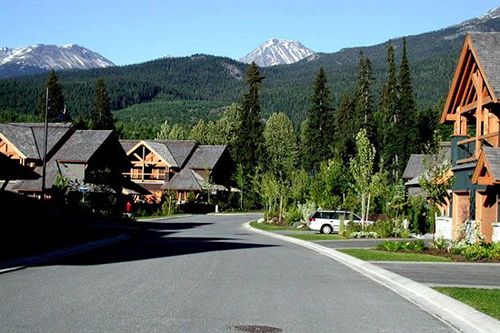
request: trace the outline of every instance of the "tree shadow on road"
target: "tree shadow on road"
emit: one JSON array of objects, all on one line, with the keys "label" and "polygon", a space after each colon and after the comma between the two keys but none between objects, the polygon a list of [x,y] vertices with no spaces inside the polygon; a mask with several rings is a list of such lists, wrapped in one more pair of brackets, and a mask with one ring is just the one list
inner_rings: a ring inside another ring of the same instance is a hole
[{"label": "tree shadow on road", "polygon": [[191,229],[212,224],[203,222],[175,223],[166,223],[140,222],[138,226],[140,227],[130,232],[131,239],[93,250],[54,261],[39,264],[38,266],[61,265],[97,265],[162,258],[186,255],[191,255],[210,252],[262,248],[275,246],[277,245],[259,244],[243,241],[237,238],[195,237],[176,237],[175,234],[184,229]]}]

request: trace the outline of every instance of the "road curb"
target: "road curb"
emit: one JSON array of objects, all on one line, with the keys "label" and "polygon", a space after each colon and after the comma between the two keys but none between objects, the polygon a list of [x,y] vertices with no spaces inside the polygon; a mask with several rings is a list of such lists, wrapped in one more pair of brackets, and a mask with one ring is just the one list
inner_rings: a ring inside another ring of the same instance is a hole
[{"label": "road curb", "polygon": [[23,269],[29,266],[35,265],[49,261],[80,253],[128,239],[130,239],[130,236],[123,234],[112,237],[85,243],[62,249],[49,252],[43,254],[19,258],[0,262],[0,274]]},{"label": "road curb", "polygon": [[278,239],[307,248],[337,261],[355,270],[390,289],[421,308],[449,325],[462,332],[498,332],[500,327],[500,321],[478,311],[467,305],[440,293],[425,285],[404,277],[382,268],[327,247],[310,242],[254,228],[250,226],[250,221],[244,224],[245,228],[259,234]]}]

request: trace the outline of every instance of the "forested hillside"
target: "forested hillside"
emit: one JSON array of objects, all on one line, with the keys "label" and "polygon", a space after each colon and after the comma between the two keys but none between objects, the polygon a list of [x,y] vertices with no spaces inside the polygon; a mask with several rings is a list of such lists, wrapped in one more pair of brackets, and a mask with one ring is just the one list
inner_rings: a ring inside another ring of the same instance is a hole
[{"label": "forested hillside", "polygon": [[[210,118],[210,110],[221,106],[240,101],[244,87],[242,77],[248,66],[228,58],[205,55],[196,55],[182,58],[165,58],[134,65],[79,71],[62,71],[57,74],[62,85],[67,106],[73,117],[86,119],[94,99],[94,85],[97,78],[102,77],[106,79],[111,100],[111,107],[122,122],[140,119],[145,122],[156,122],[162,111],[175,122],[196,122],[195,117]],[[387,42],[374,46],[346,49],[330,54],[317,54],[294,64],[264,68],[260,71],[265,77],[262,90],[262,115],[267,116],[275,112],[286,112],[296,126],[304,119],[312,91],[313,78],[321,66],[325,69],[334,97],[334,103],[338,104],[342,95],[353,88],[360,51],[371,61],[375,78],[374,91],[379,92],[387,70],[386,66]],[[446,92],[452,77],[455,64],[466,31],[500,31],[500,17],[486,20],[477,19],[438,31],[407,37],[408,51],[417,103],[422,108],[436,105]],[[35,114],[46,75],[37,75],[12,79],[0,80],[0,112],[16,114]],[[206,102],[206,106],[186,117],[173,114],[172,110],[185,113],[185,108],[172,108],[168,101],[197,101],[198,107]],[[402,39],[395,39],[391,42],[395,47],[397,63],[400,58]],[[134,113],[147,113],[154,108],[156,117],[143,117]],[[119,111],[132,105],[122,115]]]}]

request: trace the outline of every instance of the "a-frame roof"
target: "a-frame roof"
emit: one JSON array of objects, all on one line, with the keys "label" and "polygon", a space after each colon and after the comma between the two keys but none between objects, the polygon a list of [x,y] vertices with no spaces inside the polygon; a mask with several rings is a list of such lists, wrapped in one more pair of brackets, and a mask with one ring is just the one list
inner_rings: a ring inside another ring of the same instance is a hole
[{"label": "a-frame roof", "polygon": [[[451,86],[441,118],[441,124],[448,120],[447,115],[453,115],[456,111],[457,107],[476,102],[478,94],[482,94],[488,100],[494,103],[498,103],[500,95],[500,32],[468,33],[465,39],[462,51],[460,55]],[[479,73],[484,81],[486,88],[485,92],[476,92],[473,83],[473,73]]]},{"label": "a-frame roof", "polygon": [[479,157],[476,167],[472,176],[471,181],[473,184],[488,185],[500,184],[500,148],[484,147]]}]

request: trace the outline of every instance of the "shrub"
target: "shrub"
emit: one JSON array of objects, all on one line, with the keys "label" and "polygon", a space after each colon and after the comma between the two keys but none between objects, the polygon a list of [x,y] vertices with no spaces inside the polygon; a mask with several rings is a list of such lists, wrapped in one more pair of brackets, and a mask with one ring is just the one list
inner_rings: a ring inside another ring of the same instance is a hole
[{"label": "shrub", "polygon": [[462,252],[462,253],[466,259],[474,261],[480,260],[480,259],[489,257],[490,251],[489,251],[487,246],[483,246],[474,244],[474,245],[467,246]]},{"label": "shrub", "polygon": [[362,230],[362,226],[358,223],[354,223],[353,221],[349,221],[346,226],[345,229],[344,236],[349,238],[351,233],[358,232]]},{"label": "shrub", "polygon": [[388,251],[392,252],[405,251],[420,253],[425,249],[425,244],[423,240],[416,240],[418,241],[402,242],[390,241],[386,241],[378,245],[377,248],[381,250]]},{"label": "shrub", "polygon": [[375,232],[359,231],[361,232],[354,232],[350,234],[349,238],[358,238],[356,239],[365,238],[379,238],[379,235]]},{"label": "shrub", "polygon": [[392,236],[393,226],[393,222],[389,219],[385,220],[380,220],[375,223],[371,227],[371,229],[375,232],[381,237],[385,238],[390,237]]},{"label": "shrub", "polygon": [[453,255],[461,255],[463,250],[468,246],[467,242],[463,241],[465,240],[462,240],[458,241],[452,241],[448,244],[447,251],[449,253]]},{"label": "shrub", "polygon": [[489,257],[492,259],[500,260],[500,243],[494,243],[492,247],[489,252]]},{"label": "shrub", "polygon": [[301,221],[302,217],[302,213],[297,206],[290,206],[284,213],[284,217],[285,221],[289,224],[293,224],[294,222]]},{"label": "shrub", "polygon": [[432,241],[432,245],[435,249],[440,250],[444,250],[448,247],[449,243],[449,241],[441,237]]}]

